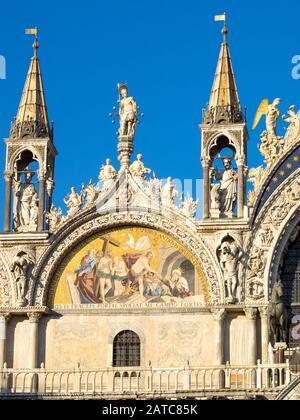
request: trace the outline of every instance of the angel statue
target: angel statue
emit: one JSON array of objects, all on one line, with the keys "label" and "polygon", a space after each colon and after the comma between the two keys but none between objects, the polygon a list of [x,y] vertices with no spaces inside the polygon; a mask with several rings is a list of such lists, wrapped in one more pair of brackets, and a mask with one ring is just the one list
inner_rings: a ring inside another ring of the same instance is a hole
[{"label": "angel statue", "polygon": [[75,215],[75,214],[79,212],[83,203],[83,193],[80,194],[76,193],[76,191],[74,187],[71,188],[71,193],[64,198],[64,202],[69,209],[68,214],[69,217],[71,217]]},{"label": "angel statue", "polygon": [[264,99],[259,106],[254,121],[252,129],[255,130],[259,123],[262,116],[266,114],[266,127],[268,136],[272,137],[276,137],[278,139],[282,139],[277,134],[277,122],[280,116],[280,112],[278,108],[279,104],[281,103],[281,99],[277,98],[270,105],[268,99]]},{"label": "angel statue", "polygon": [[138,114],[138,107],[136,102],[133,97],[128,96],[128,88],[126,84],[119,84],[118,87],[119,93],[122,98],[119,102],[120,106],[119,112],[120,118],[120,124],[119,135],[122,136],[134,137],[136,125],[139,123],[137,116]]},{"label": "angel statue", "polygon": [[261,103],[257,111],[252,128],[254,131],[259,123],[262,116],[266,114],[266,131],[262,132],[261,139],[262,143],[259,148],[261,153],[265,157],[265,161],[269,167],[281,152],[283,145],[283,137],[278,136],[277,131],[277,122],[280,116],[280,112],[278,107],[282,99],[276,98],[270,105],[268,99],[264,99]]}]

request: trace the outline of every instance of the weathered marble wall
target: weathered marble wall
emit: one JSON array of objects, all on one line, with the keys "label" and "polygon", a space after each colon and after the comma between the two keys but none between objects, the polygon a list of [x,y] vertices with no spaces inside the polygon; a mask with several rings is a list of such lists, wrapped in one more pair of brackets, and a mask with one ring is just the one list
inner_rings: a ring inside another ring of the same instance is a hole
[{"label": "weathered marble wall", "polygon": [[[211,313],[196,313],[192,314],[176,313],[163,313],[159,314],[137,315],[131,314],[125,315],[75,314],[66,314],[62,316],[49,316],[42,319],[39,326],[39,364],[45,362],[46,368],[73,368],[77,363],[86,368],[105,368],[112,365],[112,345],[114,337],[122,330],[133,330],[138,334],[141,340],[141,359],[142,365],[147,366],[150,360],[153,367],[183,367],[187,360],[191,366],[210,366],[215,364],[216,347],[215,328],[215,322]],[[225,330],[224,339],[225,361],[229,359],[232,364],[247,364],[251,358],[249,344],[247,319],[243,316],[234,318],[225,320]],[[11,320],[8,327],[8,365],[18,368],[28,367],[29,325],[29,320],[18,317]]]}]

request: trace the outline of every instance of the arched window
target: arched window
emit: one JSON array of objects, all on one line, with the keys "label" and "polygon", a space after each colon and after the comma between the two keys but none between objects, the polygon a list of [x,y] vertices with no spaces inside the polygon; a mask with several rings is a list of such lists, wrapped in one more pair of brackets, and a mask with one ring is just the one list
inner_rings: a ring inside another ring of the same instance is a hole
[{"label": "arched window", "polygon": [[140,339],[138,335],[132,331],[127,330],[119,333],[115,338],[113,344],[113,367],[136,367],[140,366]]}]

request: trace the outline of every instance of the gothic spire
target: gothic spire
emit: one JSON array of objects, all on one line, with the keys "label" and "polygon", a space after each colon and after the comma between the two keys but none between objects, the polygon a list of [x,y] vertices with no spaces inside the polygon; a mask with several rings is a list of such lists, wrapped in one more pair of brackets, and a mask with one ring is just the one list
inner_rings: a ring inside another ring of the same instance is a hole
[{"label": "gothic spire", "polygon": [[31,60],[30,65],[17,114],[12,126],[11,133],[11,138],[41,138],[52,137],[49,121],[41,72],[40,63],[37,52],[39,47],[38,38],[38,33],[37,29],[26,30],[27,34],[35,35],[34,45],[33,43],[34,54]]},{"label": "gothic spire", "polygon": [[227,123],[242,122],[243,118],[239,98],[238,91],[236,83],[227,40],[228,34],[228,30],[226,20],[226,14],[218,17],[215,20],[224,20],[224,25],[222,30],[223,38],[212,89],[208,107],[205,111],[204,116],[204,123]]}]

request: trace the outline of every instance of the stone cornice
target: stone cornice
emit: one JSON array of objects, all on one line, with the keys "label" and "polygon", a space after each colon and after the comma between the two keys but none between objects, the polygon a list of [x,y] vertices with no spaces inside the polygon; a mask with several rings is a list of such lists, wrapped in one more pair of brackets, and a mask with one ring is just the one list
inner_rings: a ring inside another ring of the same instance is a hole
[{"label": "stone cornice", "polygon": [[257,312],[257,307],[246,307],[242,305],[228,305],[206,306],[193,303],[188,304],[177,305],[171,304],[152,304],[120,305],[56,305],[50,310],[49,315],[84,315],[88,316],[101,315],[106,316],[117,315],[138,315],[151,316],[159,314],[160,316],[172,314],[209,314],[222,311],[227,314],[230,315],[244,314],[247,310]]},{"label": "stone cornice", "polygon": [[49,308],[43,306],[29,307],[19,308],[21,307],[11,307],[8,306],[4,307],[0,307],[0,316],[8,316],[6,315],[13,316],[11,315],[20,316],[26,316],[26,317],[32,314],[38,314],[45,315],[49,313]]}]

